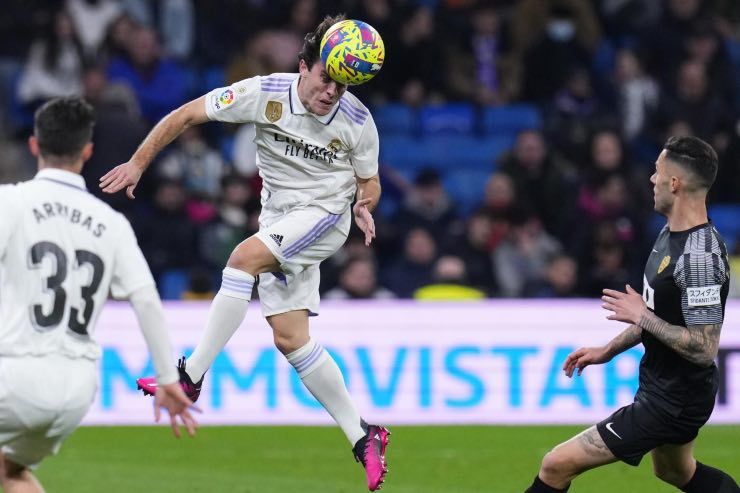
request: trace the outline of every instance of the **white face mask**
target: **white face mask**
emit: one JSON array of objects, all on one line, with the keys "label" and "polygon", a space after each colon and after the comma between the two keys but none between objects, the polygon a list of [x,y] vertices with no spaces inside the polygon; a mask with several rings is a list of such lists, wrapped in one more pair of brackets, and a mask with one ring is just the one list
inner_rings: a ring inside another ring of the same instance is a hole
[{"label": "white face mask", "polygon": [[547,23],[547,32],[552,39],[558,41],[568,41],[573,38],[575,31],[575,27],[572,21],[563,19],[561,20],[552,20]]}]

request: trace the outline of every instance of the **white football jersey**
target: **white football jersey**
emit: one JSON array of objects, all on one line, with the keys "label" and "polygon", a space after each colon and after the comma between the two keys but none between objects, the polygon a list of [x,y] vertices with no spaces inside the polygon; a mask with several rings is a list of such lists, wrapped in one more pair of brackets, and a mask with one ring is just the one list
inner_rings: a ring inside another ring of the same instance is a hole
[{"label": "white football jersey", "polygon": [[14,185],[0,185],[0,314],[0,356],[41,355],[55,353],[74,358],[98,359],[100,350],[93,337],[95,323],[110,292],[117,298],[125,298],[138,289],[155,284],[153,277],[138,245],[132,229],[125,217],[88,192],[82,176],[65,170],[47,168],[38,172],[34,179]]},{"label": "white football jersey", "polygon": [[356,189],[355,174],[361,178],[369,178],[377,174],[379,145],[377,129],[368,109],[353,95],[346,92],[327,115],[319,116],[309,112],[300,101],[297,92],[299,74],[278,73],[267,76],[258,76],[235,83],[230,86],[213,90],[206,95],[206,111],[209,119],[226,122],[253,122],[256,128],[257,164],[263,183],[262,201],[265,208],[280,212],[308,205],[318,205],[332,213],[338,214],[347,209],[353,199]]}]

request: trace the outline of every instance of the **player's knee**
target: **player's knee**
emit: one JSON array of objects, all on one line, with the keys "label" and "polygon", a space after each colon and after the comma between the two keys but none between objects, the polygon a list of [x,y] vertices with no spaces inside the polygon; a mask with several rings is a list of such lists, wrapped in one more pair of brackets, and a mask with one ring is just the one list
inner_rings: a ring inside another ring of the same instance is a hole
[{"label": "player's knee", "polygon": [[279,333],[275,330],[274,335],[274,341],[275,345],[280,352],[285,355],[297,350],[306,343],[296,334],[288,333]]},{"label": "player's knee", "polygon": [[573,474],[572,461],[565,455],[556,449],[547,453],[542,460],[540,471],[540,478],[549,484],[555,484],[561,481],[568,480]]},{"label": "player's knee", "polygon": [[688,472],[669,464],[662,463],[654,460],[653,466],[653,470],[656,477],[665,482],[678,487],[685,485],[690,479],[690,475]]},{"label": "player's knee", "polygon": [[275,259],[270,251],[257,239],[253,237],[240,243],[232,252],[227,263],[229,267],[241,270],[255,276],[262,273],[274,270],[277,264]]}]

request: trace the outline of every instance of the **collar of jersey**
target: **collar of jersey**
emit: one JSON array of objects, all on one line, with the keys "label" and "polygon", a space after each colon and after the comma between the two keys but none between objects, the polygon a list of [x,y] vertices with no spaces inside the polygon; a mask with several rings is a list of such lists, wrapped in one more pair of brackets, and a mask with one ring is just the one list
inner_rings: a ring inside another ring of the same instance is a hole
[{"label": "collar of jersey", "polygon": [[35,179],[40,179],[52,181],[86,191],[87,190],[85,182],[83,177],[76,173],[60,169],[50,168],[45,168],[38,171],[34,178]]},{"label": "collar of jersey", "polygon": [[321,116],[315,114],[308,111],[299,99],[297,91],[298,81],[300,80],[300,76],[291,83],[289,93],[289,104],[291,113],[297,115],[308,114],[327,126],[333,119],[339,108],[339,100],[335,105],[333,109],[327,115]]}]

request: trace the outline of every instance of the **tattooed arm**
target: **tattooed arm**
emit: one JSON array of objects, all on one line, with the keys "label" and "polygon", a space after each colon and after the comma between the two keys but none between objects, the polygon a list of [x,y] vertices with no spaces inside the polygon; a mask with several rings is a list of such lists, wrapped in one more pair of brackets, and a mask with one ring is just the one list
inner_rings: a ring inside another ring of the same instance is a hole
[{"label": "tattooed arm", "polygon": [[628,285],[625,293],[613,290],[605,289],[602,299],[604,308],[613,312],[607,319],[631,323],[650,333],[663,343],[691,362],[701,366],[710,366],[717,354],[721,328],[722,324],[696,325],[691,325],[687,327],[672,325],[657,316],[647,308],[640,294]]},{"label": "tattooed arm", "polygon": [[594,364],[600,364],[608,362],[615,356],[638,344],[641,340],[641,328],[633,324],[626,329],[604,346],[598,347],[582,347],[569,354],[563,366],[563,370],[568,377],[571,377],[576,369],[579,376],[585,367]]},{"label": "tattooed arm", "polygon": [[671,325],[646,309],[640,318],[639,325],[645,330],[653,335],[663,343],[691,362],[701,366],[710,366],[717,355],[722,324],[692,325],[686,327],[675,325]]}]

